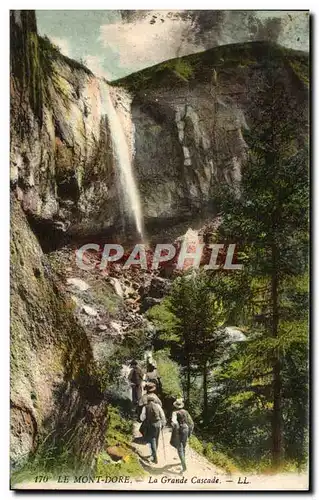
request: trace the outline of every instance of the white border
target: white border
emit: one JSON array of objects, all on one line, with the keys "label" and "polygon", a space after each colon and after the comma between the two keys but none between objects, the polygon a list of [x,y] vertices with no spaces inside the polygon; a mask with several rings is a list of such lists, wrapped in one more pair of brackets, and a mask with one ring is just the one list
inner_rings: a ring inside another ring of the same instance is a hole
[{"label": "white border", "polygon": [[[307,2],[268,0],[267,2],[245,1],[240,4],[234,1],[226,0],[218,3],[210,1],[198,0],[191,2],[187,0],[168,0],[154,1],[138,0],[133,3],[128,0],[107,1],[101,0],[92,0],[88,3],[80,0],[75,1],[59,0],[48,0],[44,6],[43,1],[37,0],[31,3],[24,0],[17,2],[9,2],[4,0],[0,6],[1,40],[0,46],[1,54],[1,88],[0,95],[1,99],[0,114],[1,125],[0,129],[1,151],[0,180],[0,213],[1,235],[0,256],[1,272],[0,307],[1,329],[0,333],[1,345],[0,352],[1,356],[0,369],[2,411],[0,413],[1,444],[0,449],[1,460],[0,475],[0,486],[1,500],[11,498],[15,493],[9,491],[9,382],[9,243],[9,68],[9,9],[16,9],[85,9],[136,9],[167,9],[171,10],[194,9],[277,10],[304,10],[309,9],[313,17],[313,47],[312,45],[314,71],[313,75],[314,81],[318,82],[317,73],[318,54],[316,37],[314,36],[316,7],[314,0]],[[315,195],[319,193],[318,166],[315,155],[319,138],[318,128],[314,127],[313,148],[313,201],[314,205],[313,222],[313,255],[315,256],[317,247],[315,238],[318,234],[319,224],[319,210]],[[317,298],[313,296],[313,302],[312,306],[314,314],[312,340],[315,353],[313,360],[313,385],[317,378],[316,360],[319,360],[318,353],[319,340],[315,338],[317,331],[317,318],[318,305]],[[235,498],[242,495],[211,492],[214,496]],[[313,449],[313,462],[316,455],[315,451],[318,447],[319,433],[314,432],[315,442]],[[318,104],[312,97],[316,108],[313,114],[313,126],[317,123],[318,111]],[[315,461],[313,476],[314,489],[317,489],[316,475],[319,470]],[[316,422],[318,398],[313,406],[313,427]],[[46,498],[46,493],[28,494],[28,498]],[[318,281],[318,268],[314,265],[313,283]],[[83,494],[72,493],[72,498],[83,498]],[[68,498],[67,494],[57,492],[60,499]],[[248,495],[251,499],[260,497],[263,493]],[[273,493],[272,498],[282,498],[282,494]],[[295,498],[306,495],[301,493],[292,495]],[[107,497],[117,496],[108,492]],[[145,495],[136,493],[142,499]],[[313,82],[313,94],[316,87]],[[312,493],[311,498],[316,494]],[[195,493],[191,496],[199,495]]]}]

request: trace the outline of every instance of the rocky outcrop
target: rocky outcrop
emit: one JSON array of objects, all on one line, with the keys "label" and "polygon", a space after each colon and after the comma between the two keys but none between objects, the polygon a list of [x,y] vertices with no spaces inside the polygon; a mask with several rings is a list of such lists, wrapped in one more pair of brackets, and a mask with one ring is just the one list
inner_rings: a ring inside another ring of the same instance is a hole
[{"label": "rocky outcrop", "polygon": [[[207,207],[213,208],[214,190],[220,181],[225,179],[230,183],[240,179],[240,168],[246,153],[246,145],[242,135],[242,129],[245,125],[242,113],[234,105],[216,104],[206,89],[202,89],[202,98],[198,98],[201,89],[196,89],[192,97],[187,91],[180,91],[177,99],[174,89],[158,93],[147,102],[133,104],[133,118],[136,128],[136,151],[135,164],[138,174],[138,180],[144,200],[144,217],[152,219],[167,219],[186,216],[190,217],[195,213]],[[151,188],[156,181],[156,190]]]},{"label": "rocky outcrop", "polygon": [[108,129],[107,117],[103,113],[103,106],[100,86],[103,84],[85,67],[64,57],[47,39],[39,37],[36,32],[35,15],[27,11],[20,12],[12,11],[11,16],[12,49],[11,54],[11,131],[11,184],[24,210],[29,216],[40,237],[46,233],[46,243],[50,246],[50,240],[76,228],[83,232],[91,230],[91,220],[95,232],[112,226],[118,216],[118,195],[113,164],[112,146]]},{"label": "rocky outcrop", "polygon": [[83,237],[100,234],[107,236],[118,234],[121,229],[128,231],[129,208],[123,205],[123,199],[110,132],[108,111],[103,102],[103,92],[109,93],[127,138],[147,231],[151,235],[161,224],[166,226],[214,212],[214,197],[220,183],[236,184],[240,180],[242,164],[245,160],[247,148],[245,133],[258,115],[271,72],[280,73],[289,94],[297,99],[297,105],[307,107],[307,55],[262,42],[218,47],[205,52],[169,61],[129,76],[110,85],[98,79],[84,66],[63,56],[49,41],[37,36],[35,20],[30,13],[13,11],[11,15],[12,45],[12,88],[11,111],[12,116],[11,181],[15,192],[42,242],[42,246],[49,249],[62,238],[66,243],[68,237]]},{"label": "rocky outcrop", "polygon": [[55,273],[59,278],[60,285],[73,305],[73,311],[78,321],[84,329],[91,344],[95,361],[103,365],[106,359],[113,357],[114,345],[120,345],[127,340],[126,336],[137,330],[147,330],[149,325],[147,320],[142,314],[142,301],[147,294],[162,298],[169,287],[169,282],[155,275],[158,271],[134,269],[123,269],[121,265],[116,263],[105,270],[100,270],[97,265],[89,271],[79,268],[76,263],[73,250],[68,247],[48,254],[48,259]]},{"label": "rocky outcrop", "polygon": [[[69,456],[71,462],[75,459],[82,459],[84,463],[90,464],[103,442],[105,431],[107,413],[105,403],[96,383],[92,350],[84,330],[74,318],[72,303],[62,291],[17,201],[13,200],[11,210],[11,457],[13,469],[19,467],[38,446],[45,437],[48,450],[52,447],[57,460],[60,451]],[[68,433],[68,446],[64,439]]]},{"label": "rocky outcrop", "polygon": [[[144,217],[155,222],[161,219],[169,221],[184,217],[193,218],[196,213],[202,213],[206,209],[210,212],[214,211],[214,197],[222,182],[235,186],[240,183],[242,166],[245,161],[249,145],[245,139],[245,134],[255,123],[263,106],[264,96],[271,92],[271,78],[281,79],[288,95],[297,100],[295,105],[305,108],[307,104],[307,86],[300,73],[307,77],[307,55],[284,49],[264,42],[220,47],[201,53],[169,61],[131,75],[118,81],[116,85],[123,86],[133,94],[132,117],[135,128],[135,158],[134,163],[144,204]],[[295,73],[298,66],[299,76]]]}]

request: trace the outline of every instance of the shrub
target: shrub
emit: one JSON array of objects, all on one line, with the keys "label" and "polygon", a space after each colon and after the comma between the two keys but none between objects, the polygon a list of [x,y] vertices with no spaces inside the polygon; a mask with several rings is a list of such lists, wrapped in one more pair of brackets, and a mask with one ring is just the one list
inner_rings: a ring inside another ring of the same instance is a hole
[{"label": "shrub", "polygon": [[108,409],[108,423],[106,435],[105,440],[107,446],[112,446],[120,444],[127,445],[130,443],[133,429],[133,420],[124,419],[120,414],[119,410],[115,407],[109,406]]},{"label": "shrub", "polygon": [[177,398],[182,397],[183,392],[180,380],[180,372],[178,364],[171,359],[167,351],[163,350],[155,352],[154,357],[157,363],[157,368],[162,384],[162,389],[165,396],[170,397]]},{"label": "shrub", "polygon": [[193,69],[190,63],[185,60],[179,59],[177,59],[175,63],[174,68],[175,72],[182,78],[188,80],[193,74]]},{"label": "shrub", "polygon": [[189,440],[190,446],[198,453],[206,457],[209,462],[213,463],[217,467],[224,470],[227,473],[231,473],[236,472],[237,469],[233,461],[226,455],[222,452],[213,449],[213,445],[211,443],[205,444],[201,441],[194,435],[192,435]]},{"label": "shrub", "polygon": [[218,467],[226,471],[227,473],[231,473],[236,472],[237,469],[235,465],[231,459],[221,451],[217,451],[213,449],[213,445],[209,442],[205,447],[204,452],[204,456],[212,463]]},{"label": "shrub", "polygon": [[198,453],[203,455],[204,453],[204,444],[194,435],[192,435],[189,439],[189,445]]},{"label": "shrub", "polygon": [[111,476],[122,475],[134,477],[141,477],[146,474],[143,468],[142,468],[136,455],[132,450],[130,445],[133,428],[133,421],[128,419],[124,419],[117,408],[109,406],[108,411],[108,426],[105,438],[105,448],[112,446],[119,446],[122,452],[124,451],[124,456],[122,460],[118,462],[113,462],[106,451],[101,452],[97,457],[96,470],[96,475],[104,476]]}]

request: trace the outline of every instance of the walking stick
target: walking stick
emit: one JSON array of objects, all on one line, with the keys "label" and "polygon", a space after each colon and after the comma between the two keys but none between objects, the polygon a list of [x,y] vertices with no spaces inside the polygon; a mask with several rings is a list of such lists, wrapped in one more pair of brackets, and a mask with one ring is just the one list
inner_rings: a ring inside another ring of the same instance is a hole
[{"label": "walking stick", "polygon": [[165,445],[164,436],[163,427],[161,430],[163,445],[164,459],[166,463],[166,456]]}]

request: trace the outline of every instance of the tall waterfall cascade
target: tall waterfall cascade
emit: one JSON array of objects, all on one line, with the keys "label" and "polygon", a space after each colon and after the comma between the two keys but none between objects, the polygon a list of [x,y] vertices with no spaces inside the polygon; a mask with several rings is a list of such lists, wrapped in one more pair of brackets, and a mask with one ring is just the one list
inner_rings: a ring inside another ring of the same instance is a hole
[{"label": "tall waterfall cascade", "polygon": [[118,169],[121,188],[126,203],[134,220],[135,225],[137,232],[143,241],[143,217],[139,193],[132,167],[132,148],[129,144],[129,139],[126,134],[118,112],[115,108],[111,97],[109,87],[105,82],[101,81],[100,88],[102,103],[102,113],[107,116],[111,136],[113,151],[115,158],[116,168]]}]

